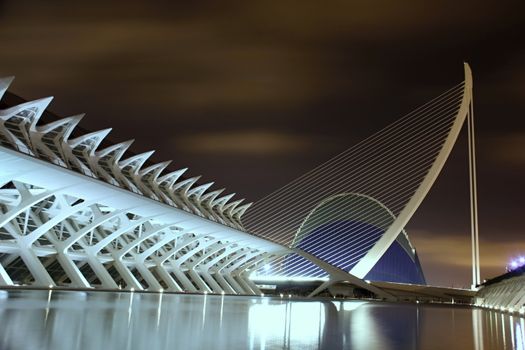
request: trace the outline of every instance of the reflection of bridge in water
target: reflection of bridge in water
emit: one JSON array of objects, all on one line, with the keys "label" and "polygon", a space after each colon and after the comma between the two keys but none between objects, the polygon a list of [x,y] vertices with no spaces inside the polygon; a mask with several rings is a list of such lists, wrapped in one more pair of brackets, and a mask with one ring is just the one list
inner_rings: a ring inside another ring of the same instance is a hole
[{"label": "reflection of bridge in water", "polygon": [[[404,228],[427,194],[443,167],[466,120],[469,139],[469,160],[471,195],[473,288],[480,284],[477,224],[474,125],[472,99],[472,79],[469,67],[465,64],[465,80],[382,130],[252,205],[212,187],[213,183],[199,183],[200,177],[185,177],[186,169],[170,169],[170,162],[152,164],[147,160],[153,152],[134,154],[128,150],[132,141],[111,144],[105,138],[111,130],[86,133],[78,127],[82,115],[60,119],[45,109],[52,98],[26,102],[6,91],[12,79],[1,79],[0,145],[0,285],[49,287],[118,289],[239,294],[261,294],[261,283],[286,279],[322,281],[309,291],[312,296],[344,283],[381,299],[442,300],[470,298],[472,291],[427,287],[416,250]],[[522,309],[524,299],[515,300],[515,310]]]},{"label": "reflection of bridge in water", "polygon": [[83,349],[87,350],[110,349],[217,349],[237,350],[252,349],[385,349],[400,350],[444,348],[449,349],[523,349],[525,319],[497,313],[493,311],[446,305],[392,303],[350,300],[322,300],[235,296],[121,292],[105,293],[48,290],[50,291],[0,291],[0,348],[5,349],[29,349],[58,350]]}]

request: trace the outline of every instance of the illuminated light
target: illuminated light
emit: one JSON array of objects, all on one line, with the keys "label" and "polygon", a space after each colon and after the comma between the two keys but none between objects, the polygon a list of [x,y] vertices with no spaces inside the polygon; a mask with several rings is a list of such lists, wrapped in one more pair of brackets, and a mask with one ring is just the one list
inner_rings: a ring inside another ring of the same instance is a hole
[{"label": "illuminated light", "polygon": [[206,291],[204,291],[204,294],[208,294],[208,292]]},{"label": "illuminated light", "polygon": [[260,296],[263,297],[264,297],[264,293],[261,293]]},{"label": "illuminated light", "polygon": [[283,294],[281,292],[280,297],[281,298],[283,298]]},{"label": "illuminated light", "polygon": [[53,285],[50,284],[49,287],[51,290],[53,287]]},{"label": "illuminated light", "polygon": [[223,291],[221,291],[221,295],[224,295],[226,293]]},{"label": "illuminated light", "polygon": [[135,288],[131,287],[133,288],[130,288],[130,291],[133,292],[135,291]]},{"label": "illuminated light", "polygon": [[[367,302],[357,301],[352,301],[348,302],[349,301],[341,303],[339,302],[333,302],[334,305],[341,304],[342,304],[344,312],[345,311],[353,311],[365,304],[367,304]],[[338,310],[339,312],[339,308],[337,305],[336,307]]]},{"label": "illuminated light", "polygon": [[164,289],[162,288],[160,288],[159,291],[161,293],[163,293]]},{"label": "illuminated light", "polygon": [[298,344],[292,348],[301,348],[299,344],[317,344],[319,335],[324,333],[326,315],[324,308],[320,308],[319,303],[299,303],[294,305],[291,309],[285,303],[281,304],[268,304],[256,303],[250,305],[248,313],[247,326],[254,339],[256,339],[263,345],[255,346],[252,348],[268,349],[275,339],[281,339],[283,335],[283,330],[287,329],[287,338],[291,344]]},{"label": "illuminated light", "polygon": [[323,277],[319,278],[315,277],[298,277],[276,276],[256,276],[250,275],[250,279],[254,280],[254,279],[261,282],[294,282],[300,282],[321,281],[328,281],[329,277]]},{"label": "illuminated light", "polygon": [[511,271],[517,268],[524,267],[525,265],[525,256],[519,256],[518,258],[512,259],[508,265],[507,266],[507,270]]},{"label": "illuminated light", "polygon": [[370,280],[363,280],[367,283],[370,284],[371,283]]},{"label": "illuminated light", "polygon": [[332,303],[335,307],[338,313],[340,311],[341,307],[341,305],[344,303],[340,302],[332,301]]},{"label": "illuminated light", "polygon": [[291,294],[290,295],[289,293],[288,298],[291,298]]}]

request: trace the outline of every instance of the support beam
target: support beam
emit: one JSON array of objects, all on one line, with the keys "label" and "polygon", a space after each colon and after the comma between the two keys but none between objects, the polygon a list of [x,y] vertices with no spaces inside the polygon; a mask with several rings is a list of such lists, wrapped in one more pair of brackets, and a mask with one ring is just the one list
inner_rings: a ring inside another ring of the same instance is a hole
[{"label": "support beam", "polygon": [[55,283],[47,271],[42,264],[33,250],[28,247],[22,246],[20,250],[20,256],[22,260],[23,260],[35,281],[35,285],[42,286],[42,287],[55,286]]},{"label": "support beam", "polygon": [[471,229],[472,251],[472,289],[476,289],[481,282],[480,273],[479,248],[478,212],[477,203],[477,189],[476,162],[475,137],[473,103],[472,87],[468,92],[470,95],[470,104],[467,118],[468,140],[469,167],[470,203]]},{"label": "support beam", "polygon": [[122,261],[118,259],[116,259],[113,263],[114,266],[124,280],[128,286],[128,288],[133,288],[136,290],[143,290],[143,288],[139,281],[136,278]]},{"label": "support beam", "polygon": [[147,267],[143,263],[139,263],[135,265],[135,266],[140,274],[144,279],[148,285],[148,290],[158,290],[162,289],[162,288],[161,284],[157,281],[155,277]]},{"label": "support beam", "polygon": [[299,249],[294,249],[295,253],[301,256],[315,264],[324,270],[329,274],[329,280],[325,282],[308,296],[312,297],[318,294],[322,291],[326,289],[331,285],[340,282],[347,282],[371,292],[378,296],[378,297],[386,300],[395,301],[395,297],[381,289],[371,285],[359,278],[345,271],[335,267]]},{"label": "support beam", "polygon": [[166,270],[160,265],[159,265],[155,267],[155,269],[159,275],[168,286],[168,291],[173,292],[182,292],[184,291],[182,287],[178,285]]},{"label": "support beam", "polygon": [[117,283],[113,279],[109,273],[99,259],[92,255],[88,254],[87,257],[87,262],[91,268],[94,272],[101,283],[103,288],[113,289],[117,289],[118,287]]},{"label": "support beam", "polygon": [[66,273],[73,284],[78,287],[87,288],[91,288],[90,284],[69,256],[61,252],[57,253],[57,259],[60,264]]},{"label": "support beam", "polygon": [[1,263],[0,266],[0,285],[3,286],[12,286],[13,284],[13,282],[11,278],[5,270]]}]

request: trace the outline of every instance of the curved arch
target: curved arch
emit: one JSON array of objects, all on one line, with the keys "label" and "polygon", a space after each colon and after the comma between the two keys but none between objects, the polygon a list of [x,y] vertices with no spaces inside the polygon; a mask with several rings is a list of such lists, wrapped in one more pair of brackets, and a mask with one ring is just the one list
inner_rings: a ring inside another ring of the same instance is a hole
[{"label": "curved arch", "polygon": [[456,141],[469,111],[472,95],[472,73],[468,64],[464,62],[464,67],[465,81],[463,95],[461,104],[453,124],[447,137],[438,155],[414,194],[394,221],[373,248],[368,251],[368,252],[350,272],[354,275],[363,279],[366,275],[379,260],[396,238],[399,231],[403,229],[411,218],[431,188],[449,156]]}]

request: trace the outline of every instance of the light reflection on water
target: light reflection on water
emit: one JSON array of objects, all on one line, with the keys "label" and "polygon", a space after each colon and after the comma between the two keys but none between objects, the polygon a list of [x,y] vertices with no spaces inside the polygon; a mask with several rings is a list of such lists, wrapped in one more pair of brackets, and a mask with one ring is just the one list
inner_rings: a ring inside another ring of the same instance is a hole
[{"label": "light reflection on water", "polygon": [[479,350],[502,349],[525,350],[524,318],[506,315],[491,311],[448,306],[380,303],[359,301],[299,300],[272,298],[202,295],[188,295],[55,291],[0,291],[0,350],[27,349],[148,349],[353,349],[472,349]]}]

